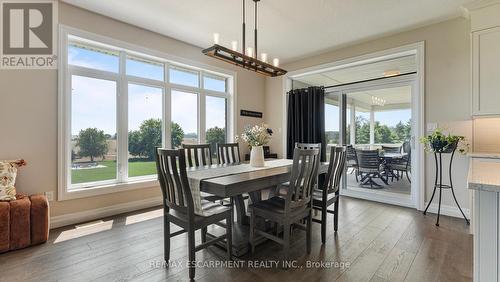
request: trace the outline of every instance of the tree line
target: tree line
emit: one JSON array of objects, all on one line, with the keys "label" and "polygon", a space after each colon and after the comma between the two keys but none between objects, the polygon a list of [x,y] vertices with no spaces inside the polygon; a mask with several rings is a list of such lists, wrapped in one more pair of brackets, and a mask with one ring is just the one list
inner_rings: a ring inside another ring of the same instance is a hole
[{"label": "tree line", "polygon": [[[381,125],[377,120],[374,125],[375,141],[376,144],[385,143],[400,143],[409,139],[411,135],[411,119],[406,122],[400,121],[394,126]],[[370,123],[365,117],[357,116],[355,120],[355,142],[351,142],[350,137],[350,127],[347,127],[346,134],[348,144],[352,143],[361,144],[370,144]],[[326,139],[327,143],[338,144],[339,142],[339,131],[328,131],[326,134]]]},{"label": "tree line", "polygon": [[[141,124],[138,130],[129,131],[128,136],[128,146],[129,154],[133,156],[138,160],[145,161],[153,161],[155,158],[155,148],[162,145],[162,123],[161,119],[156,119],[152,119],[144,120]],[[78,153],[72,152],[72,161],[77,157],[89,157],[92,163],[96,157],[104,158],[108,151],[108,144],[107,140],[112,139],[110,135],[104,133],[104,131],[96,128],[87,128],[80,131],[76,140],[76,145],[79,149]],[[206,140],[212,147],[212,152],[215,152],[215,147],[217,143],[224,143],[226,139],[226,135],[225,128],[221,128],[216,126],[207,130],[206,135]],[[171,143],[173,148],[180,148],[183,140],[186,135],[183,129],[177,122],[171,122]]]}]

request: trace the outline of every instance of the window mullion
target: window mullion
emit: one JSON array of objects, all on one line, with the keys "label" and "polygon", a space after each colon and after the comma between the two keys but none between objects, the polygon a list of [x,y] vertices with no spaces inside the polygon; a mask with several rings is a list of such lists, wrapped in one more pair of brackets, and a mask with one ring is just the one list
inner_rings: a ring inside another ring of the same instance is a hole
[{"label": "window mullion", "polygon": [[171,139],[171,108],[172,110],[171,103],[171,89],[168,84],[169,78],[169,64],[165,62],[164,69],[164,79],[165,85],[164,83],[163,98],[163,138],[164,136],[163,144],[164,148],[172,148]]},{"label": "window mullion", "polygon": [[[198,117],[199,143],[206,143],[206,122],[205,118],[206,108],[206,97],[203,91],[199,91],[198,96]],[[204,72],[200,70],[199,75],[199,83],[200,89],[204,88],[203,82],[203,78]]]},{"label": "window mullion", "polygon": [[119,75],[118,83],[117,116],[117,170],[118,182],[127,182],[128,178],[128,82],[126,78],[126,53],[122,51],[120,52]]}]

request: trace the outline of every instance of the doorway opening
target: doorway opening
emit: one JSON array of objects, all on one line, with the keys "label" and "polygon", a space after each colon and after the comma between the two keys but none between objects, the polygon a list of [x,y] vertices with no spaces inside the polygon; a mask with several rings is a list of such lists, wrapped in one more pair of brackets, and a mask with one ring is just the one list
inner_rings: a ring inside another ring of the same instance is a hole
[{"label": "doorway opening", "polygon": [[421,209],[423,205],[423,150],[416,142],[416,136],[423,135],[423,59],[423,44],[398,48],[398,52],[386,51],[351,59],[349,61],[320,66],[290,73],[289,89],[317,86],[325,86],[325,135],[328,146],[345,145],[348,149],[348,164],[342,182],[341,194],[348,196]]}]

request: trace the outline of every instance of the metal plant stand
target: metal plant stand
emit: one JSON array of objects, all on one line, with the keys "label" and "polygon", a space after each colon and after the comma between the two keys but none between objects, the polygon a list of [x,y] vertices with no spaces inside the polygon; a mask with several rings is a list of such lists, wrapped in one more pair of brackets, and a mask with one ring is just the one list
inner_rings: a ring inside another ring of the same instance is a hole
[{"label": "metal plant stand", "polygon": [[[435,180],[434,189],[430,200],[426,208],[423,213],[425,215],[435,195],[437,189],[439,189],[439,200],[437,216],[436,226],[439,226],[440,212],[441,207],[442,189],[450,189],[452,193],[455,202],[465,220],[468,225],[470,224],[469,219],[467,219],[458,202],[454,192],[452,180],[452,164],[454,155],[457,148],[457,144],[454,145],[444,150],[435,151],[434,153],[436,168]],[[443,167],[442,154],[451,154],[449,165],[449,185],[443,184]]]}]

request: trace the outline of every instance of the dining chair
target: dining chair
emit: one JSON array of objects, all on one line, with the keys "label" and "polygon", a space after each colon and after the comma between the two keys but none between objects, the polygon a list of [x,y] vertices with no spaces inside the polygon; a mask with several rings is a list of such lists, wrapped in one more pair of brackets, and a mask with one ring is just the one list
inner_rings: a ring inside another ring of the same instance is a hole
[{"label": "dining chair", "polygon": [[[259,235],[283,245],[284,249],[284,259],[288,260],[290,242],[291,226],[295,226],[300,229],[306,231],[306,245],[307,253],[310,253],[311,249],[312,201],[312,189],[317,180],[320,154],[319,148],[311,149],[303,149],[295,148],[293,155],[293,163],[291,171],[291,177],[286,195],[278,196],[251,204],[249,210],[251,210],[249,240],[251,247],[251,251],[255,252],[255,235]],[[256,228],[256,218],[266,219],[283,226],[283,234],[282,238],[264,231]],[[305,218],[305,224],[298,223]]]},{"label": "dining chair", "polygon": [[295,148],[304,149],[302,150],[309,149],[319,149],[321,155],[321,143],[304,143],[296,142],[295,144]]},{"label": "dining chair", "polygon": [[355,174],[356,182],[359,182],[358,176],[359,172],[358,165],[358,161],[356,151],[353,145],[347,145],[346,150],[346,162],[347,168],[352,168],[352,169],[350,173],[352,174],[353,173]]},{"label": "dining chair", "polygon": [[382,187],[372,179],[377,178],[383,180],[384,184],[388,185],[387,179],[385,179],[383,173],[385,169],[380,159],[378,150],[357,150],[356,152],[358,159],[359,172],[361,176],[360,185],[370,185],[370,188],[377,187]]},{"label": "dining chair", "polygon": [[387,153],[401,153],[402,147],[403,146],[386,146],[382,145],[382,150]]},{"label": "dining chair", "polygon": [[239,144],[237,143],[217,143],[216,147],[218,164],[239,164],[241,161],[240,155]]},{"label": "dining chair", "polygon": [[[323,245],[326,241],[327,217],[327,213],[332,213],[334,216],[334,231],[338,231],[338,220],[339,190],[341,177],[344,171],[346,160],[346,147],[342,146],[337,146],[339,147],[332,146],[330,150],[330,156],[328,170],[322,186],[320,189],[314,189],[312,195],[313,209],[321,211],[321,220],[313,218],[312,221],[321,224],[321,238]],[[334,204],[334,210],[327,210],[330,205]]]},{"label": "dining chair", "polygon": [[[206,216],[201,216],[194,214],[194,203],[187,176],[186,168],[185,153],[184,149],[175,150],[161,149],[156,149],[156,165],[161,189],[163,197],[164,219],[164,258],[167,263],[170,257],[170,239],[175,236],[188,232],[188,243],[189,275],[190,279],[194,279],[195,273],[195,252],[205,248],[220,241],[226,240],[227,256],[228,260],[231,260],[232,254],[232,231],[231,208],[226,207],[209,201],[202,200],[202,205],[203,211]],[[216,224],[225,228],[226,233],[209,241],[206,241],[206,236],[202,236],[202,243],[196,247],[195,242],[195,231],[199,229],[205,230],[211,224]],[[170,222],[183,229],[172,233],[170,231]],[[225,220],[225,224],[220,223]]]},{"label": "dining chair", "polygon": [[[182,148],[185,149],[186,158],[188,167],[197,167],[201,166],[212,165],[212,152],[210,144],[182,144]],[[224,198],[206,193],[201,192],[201,197],[206,200],[213,202],[217,201],[221,201],[225,199]]]},{"label": "dining chair", "polygon": [[210,144],[182,144],[182,148],[185,149],[186,154],[186,158],[188,167],[196,167],[201,166],[212,165],[212,152]]}]

